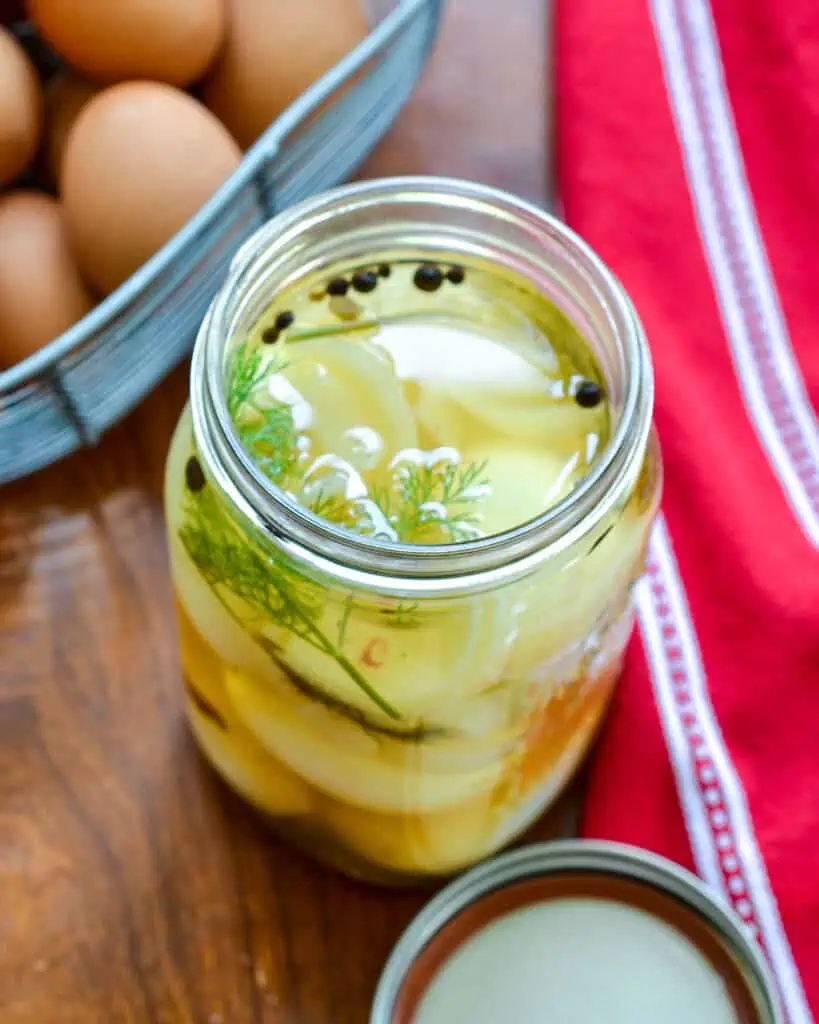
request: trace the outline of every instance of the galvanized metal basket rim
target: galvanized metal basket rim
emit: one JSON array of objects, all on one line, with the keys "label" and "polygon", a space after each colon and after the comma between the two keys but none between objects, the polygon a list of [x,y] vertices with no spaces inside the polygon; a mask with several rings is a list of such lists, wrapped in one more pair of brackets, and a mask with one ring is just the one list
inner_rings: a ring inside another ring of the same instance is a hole
[{"label": "galvanized metal basket rim", "polygon": [[395,36],[429,0],[399,0],[398,6],[378,23],[361,43],[295,100],[249,149],[238,168],[224,184],[174,236],[135,273],[80,321],[45,347],[9,369],[0,372],[0,395],[42,374],[81,346],[89,334],[124,311],[133,300],[160,275],[195,235],[222,211],[226,202],[239,194],[258,172],[265,161],[274,156],[286,134],[316,111],[331,93],[367,62],[390,38]]}]

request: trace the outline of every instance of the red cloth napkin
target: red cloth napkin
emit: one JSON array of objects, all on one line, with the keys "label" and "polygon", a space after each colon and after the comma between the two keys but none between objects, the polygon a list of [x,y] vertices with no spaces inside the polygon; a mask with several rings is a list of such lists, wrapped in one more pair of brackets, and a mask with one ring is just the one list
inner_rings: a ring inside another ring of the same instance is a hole
[{"label": "red cloth napkin", "polygon": [[819,396],[819,5],[813,0],[563,0],[557,15],[557,141],[562,204],[567,222],[591,243],[620,277],[642,316],[653,352],[657,382],[656,418],[666,464],[665,510],[650,546],[649,573],[638,594],[639,636],[631,647],[627,670],[593,767],[584,832],[639,844],[693,867],[725,895],[757,935],[772,965],[790,1022],[806,1024],[819,1009],[819,435],[815,411]]}]

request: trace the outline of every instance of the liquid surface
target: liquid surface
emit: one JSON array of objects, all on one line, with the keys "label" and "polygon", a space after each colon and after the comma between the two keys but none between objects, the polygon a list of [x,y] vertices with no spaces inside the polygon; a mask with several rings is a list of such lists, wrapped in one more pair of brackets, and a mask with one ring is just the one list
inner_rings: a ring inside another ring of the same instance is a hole
[{"label": "liquid surface", "polygon": [[690,1024],[701,1021],[710,1024],[737,1024],[739,1019],[722,978],[694,944],[664,921],[638,908],[601,899],[572,898],[537,903],[505,915],[466,941],[438,971],[421,1001],[413,1024],[451,1024],[457,1020],[476,1024],[640,1024]]},{"label": "liquid surface", "polygon": [[235,342],[228,361],[228,407],[244,446],[266,475],[300,505],[354,533],[388,541],[421,544],[458,543],[509,530],[558,503],[588,472],[609,439],[609,410],[598,367],[582,338],[555,306],[520,282],[480,268],[402,258],[334,271],[334,276],[301,280],[280,294],[249,335]]}]

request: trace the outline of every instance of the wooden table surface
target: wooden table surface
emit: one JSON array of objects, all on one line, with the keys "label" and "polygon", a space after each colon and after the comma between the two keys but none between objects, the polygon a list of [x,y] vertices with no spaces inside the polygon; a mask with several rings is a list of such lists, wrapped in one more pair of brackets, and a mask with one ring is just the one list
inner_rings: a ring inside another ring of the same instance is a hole
[{"label": "wooden table surface", "polygon": [[[347,881],[279,844],[221,785],[198,758],[184,723],[160,495],[162,469],[169,438],[186,396],[186,368],[180,369],[95,449],[3,490],[0,500],[0,1020],[5,1024],[108,1024],[143,1022],[215,1024],[364,1024],[381,966],[398,936],[428,894],[384,891]],[[503,186],[536,200],[544,198],[544,0],[451,0],[439,50],[401,121],[366,168],[367,175],[419,172],[461,175]],[[535,834],[558,828],[554,814]]]}]

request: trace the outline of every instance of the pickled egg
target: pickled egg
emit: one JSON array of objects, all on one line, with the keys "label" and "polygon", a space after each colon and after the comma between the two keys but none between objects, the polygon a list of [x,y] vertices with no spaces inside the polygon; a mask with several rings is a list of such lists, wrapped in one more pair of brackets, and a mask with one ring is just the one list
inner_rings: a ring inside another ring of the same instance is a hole
[{"label": "pickled egg", "polygon": [[38,144],[42,120],[42,95],[36,71],[25,52],[10,32],[0,27],[0,186],[8,184],[24,170],[34,155]]},{"label": "pickled egg", "polygon": [[201,104],[185,93],[161,83],[133,82],[110,87],[93,98],[81,112],[69,136],[63,158],[60,182],[71,238],[81,270],[91,285],[103,295],[112,291],[172,237],[232,173],[241,160],[241,152],[229,133]]},{"label": "pickled egg", "polygon": [[228,16],[226,42],[203,86],[202,96],[206,104],[225,124],[244,148],[250,146],[279,114],[307,88],[366,36],[368,28],[361,0],[227,0]]},{"label": "pickled egg", "polygon": [[63,213],[59,202],[44,194],[21,189],[0,198],[0,363],[7,367],[25,358],[70,327],[91,309],[93,301],[81,278],[70,250]]},{"label": "pickled egg", "polygon": [[222,40],[224,28],[224,0],[81,0],[28,0],[29,15],[44,38],[77,69],[90,77],[106,82],[114,82],[132,78],[148,78],[176,85],[188,85],[203,74],[214,57]]},{"label": "pickled egg", "polygon": [[48,85],[45,91],[45,122],[42,159],[43,171],[50,184],[56,184],[59,179],[59,171],[66,142],[71,129],[79,114],[89,100],[98,92],[100,87],[96,84],[71,72],[63,72],[56,76]]}]

